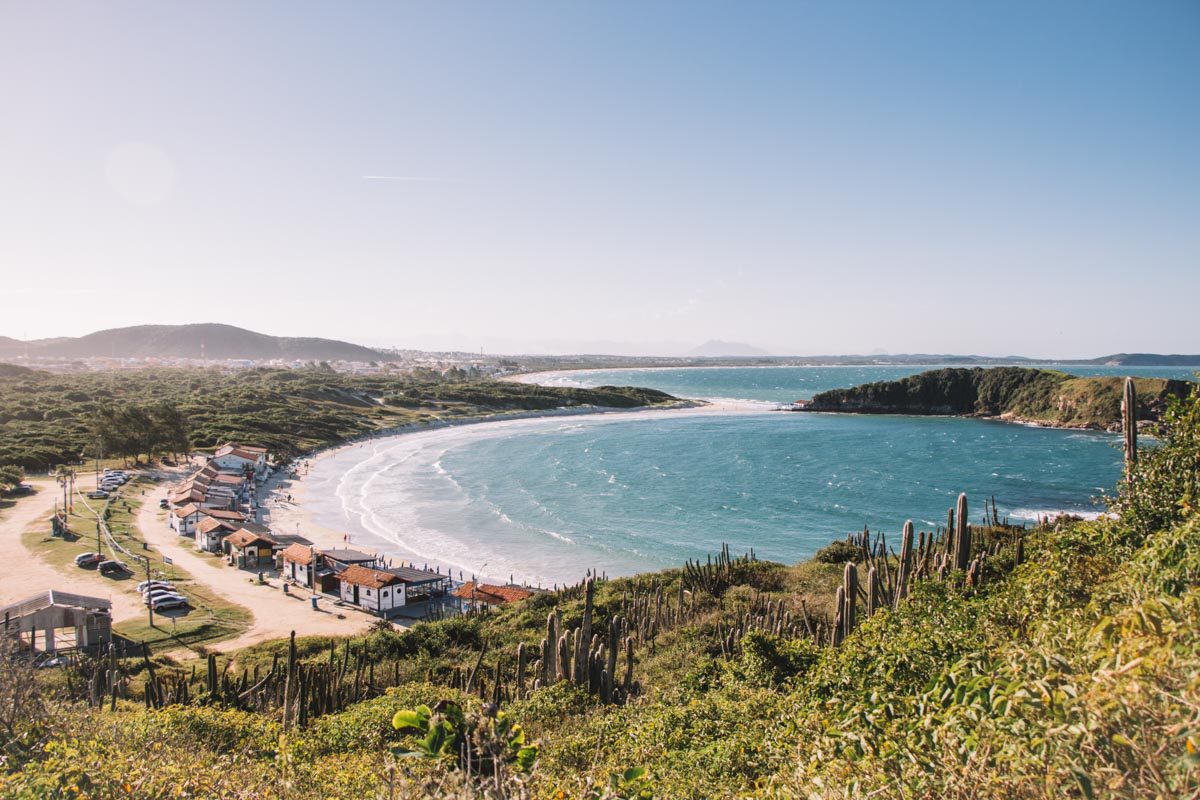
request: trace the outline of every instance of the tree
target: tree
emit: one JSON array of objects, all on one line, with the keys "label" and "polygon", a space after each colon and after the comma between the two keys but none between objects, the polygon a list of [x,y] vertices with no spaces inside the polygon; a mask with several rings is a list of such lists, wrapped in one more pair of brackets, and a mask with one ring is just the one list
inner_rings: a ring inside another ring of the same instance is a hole
[{"label": "tree", "polygon": [[0,491],[8,491],[14,488],[21,483],[24,478],[24,470],[18,466],[7,465],[5,466],[0,466]]}]

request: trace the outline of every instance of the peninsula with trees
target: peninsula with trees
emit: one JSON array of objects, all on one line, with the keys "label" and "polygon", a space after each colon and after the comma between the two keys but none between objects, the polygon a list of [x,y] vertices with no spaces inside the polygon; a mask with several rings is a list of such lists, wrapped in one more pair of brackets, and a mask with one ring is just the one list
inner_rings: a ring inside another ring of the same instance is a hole
[{"label": "peninsula with trees", "polygon": [[[881,381],[821,392],[795,406],[798,411],[874,414],[951,415],[984,417],[1056,427],[1119,431],[1124,378],[1116,376],[1076,376],[1057,370],[1023,367],[939,368],[894,381]],[[1138,422],[1159,420],[1172,398],[1185,397],[1195,384],[1175,379],[1135,378]]]}]

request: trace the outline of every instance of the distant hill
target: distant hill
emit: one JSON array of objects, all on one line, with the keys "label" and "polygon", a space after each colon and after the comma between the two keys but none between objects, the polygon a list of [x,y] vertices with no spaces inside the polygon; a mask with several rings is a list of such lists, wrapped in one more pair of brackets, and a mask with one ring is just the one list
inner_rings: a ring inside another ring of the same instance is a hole
[{"label": "distant hill", "polygon": [[183,325],[147,325],[103,330],[80,337],[60,338],[25,342],[0,336],[0,357],[27,355],[34,357],[82,358],[106,357],[121,358],[171,358],[329,360],[364,361],[382,360],[388,357],[373,349],[337,340],[306,337],[276,337],[228,325],[208,323]]},{"label": "distant hill", "polygon": [[688,351],[685,355],[689,357],[707,358],[752,357],[766,357],[771,355],[763,350],[744,343],[710,340],[699,346]]},{"label": "distant hill", "polygon": [[1200,365],[1200,354],[1175,354],[1121,353],[1101,357],[1080,363],[1089,363],[1101,365],[1126,366],[1183,366]]}]

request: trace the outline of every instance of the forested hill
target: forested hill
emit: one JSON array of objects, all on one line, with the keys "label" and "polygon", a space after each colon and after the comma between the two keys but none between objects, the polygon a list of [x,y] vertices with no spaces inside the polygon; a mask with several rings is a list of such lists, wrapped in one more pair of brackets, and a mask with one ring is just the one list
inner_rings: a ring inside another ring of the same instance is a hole
[{"label": "forested hill", "polygon": [[[1112,429],[1119,426],[1121,398],[1124,378],[1114,376],[1094,377],[1076,377],[1059,371],[1019,367],[949,368],[929,371],[899,380],[878,382],[819,393],[803,406],[805,411],[846,412],[877,414],[962,415],[998,417],[1061,427]],[[1137,377],[1138,420],[1156,420],[1165,408],[1168,396],[1186,394],[1192,384],[1185,381]]]},{"label": "forested hill", "polygon": [[25,342],[0,336],[0,356],[18,356],[78,358],[166,358],[251,359],[378,361],[388,357],[374,349],[342,341],[309,337],[276,337],[224,324],[205,323],[184,325],[146,325],[103,330],[80,337],[57,338]]},{"label": "forested hill", "polygon": [[586,406],[625,408],[674,402],[674,397],[652,390],[621,387],[572,388],[489,381],[448,380],[435,373],[400,377],[350,375],[326,369],[253,369],[228,373],[215,369],[153,369],[58,375],[0,364],[0,462],[37,470],[77,461],[101,443],[104,455],[115,457],[173,453],[192,448],[212,448],[225,441],[238,440],[267,447],[276,455],[292,455],[380,430],[408,424],[476,417],[495,413]]}]

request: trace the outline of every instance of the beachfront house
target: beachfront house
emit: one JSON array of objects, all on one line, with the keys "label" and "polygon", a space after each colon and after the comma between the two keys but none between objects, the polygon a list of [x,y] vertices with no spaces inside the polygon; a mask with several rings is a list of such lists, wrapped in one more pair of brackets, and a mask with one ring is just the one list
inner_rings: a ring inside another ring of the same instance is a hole
[{"label": "beachfront house", "polygon": [[297,543],[288,545],[280,554],[280,568],[282,577],[292,580],[299,584],[310,588],[314,588],[313,567],[315,552],[313,547]]},{"label": "beachfront house", "polygon": [[376,613],[383,614],[406,603],[405,582],[398,576],[386,571],[358,565],[351,565],[337,575],[340,582],[340,596],[343,601]]},{"label": "beachfront house", "polygon": [[276,542],[272,539],[264,526],[248,523],[223,538],[223,551],[239,568],[253,569],[274,567],[274,555]]},{"label": "beachfront house", "polygon": [[194,536],[195,527],[203,516],[203,512],[196,504],[189,502],[180,507],[174,508],[170,511],[168,521],[169,527],[181,536]]},{"label": "beachfront house", "polygon": [[265,477],[268,467],[265,448],[228,443],[219,448],[214,454],[211,462],[222,469],[243,473],[250,472],[258,481]]},{"label": "beachfront house", "polygon": [[511,585],[496,585],[469,581],[455,589],[452,593],[454,597],[458,599],[462,608],[467,609],[473,608],[481,609],[526,599],[534,594],[533,590],[523,587]]},{"label": "beachfront house", "polygon": [[237,526],[230,522],[206,515],[196,524],[194,537],[197,548],[205,552],[216,553],[221,552],[224,537],[238,530]]}]

